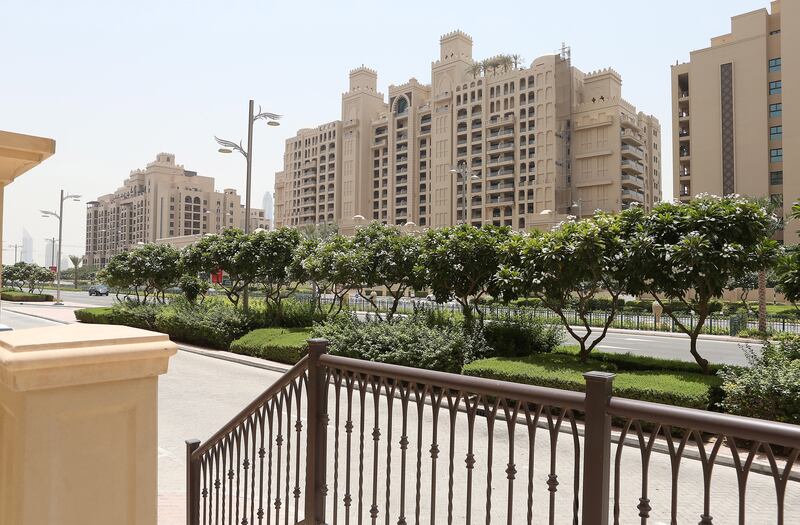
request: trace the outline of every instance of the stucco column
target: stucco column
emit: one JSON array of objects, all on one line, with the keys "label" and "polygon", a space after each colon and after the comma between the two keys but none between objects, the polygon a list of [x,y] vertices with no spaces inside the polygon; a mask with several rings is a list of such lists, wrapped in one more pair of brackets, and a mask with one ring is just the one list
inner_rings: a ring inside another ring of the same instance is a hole
[{"label": "stucco column", "polygon": [[169,358],[177,351],[166,335],[120,326],[75,324],[48,328],[40,328],[0,334],[0,525],[134,525],[155,525],[157,496],[157,379],[167,371]]}]

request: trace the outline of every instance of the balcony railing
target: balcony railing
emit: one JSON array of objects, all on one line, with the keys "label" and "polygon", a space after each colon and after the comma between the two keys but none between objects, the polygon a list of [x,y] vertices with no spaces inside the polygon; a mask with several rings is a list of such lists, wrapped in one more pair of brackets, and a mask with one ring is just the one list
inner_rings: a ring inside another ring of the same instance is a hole
[{"label": "balcony railing", "polygon": [[800,449],[800,426],[621,398],[612,395],[613,373],[585,372],[585,393],[492,380],[327,355],[325,340],[311,340],[308,354],[206,442],[187,441],[187,524],[234,523],[471,523],[525,523],[538,522],[588,524],[656,522],[744,523],[747,516],[759,523],[785,524],[797,512],[794,487],[787,484],[799,477],[795,467]]}]

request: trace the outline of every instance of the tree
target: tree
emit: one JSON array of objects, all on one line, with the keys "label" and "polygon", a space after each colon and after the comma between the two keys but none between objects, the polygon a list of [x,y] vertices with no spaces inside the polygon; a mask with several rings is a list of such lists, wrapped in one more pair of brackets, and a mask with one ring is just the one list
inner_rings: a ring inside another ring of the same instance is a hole
[{"label": "tree", "polygon": [[[764,270],[773,262],[779,251],[777,243],[771,238],[777,219],[759,203],[735,195],[723,197],[701,195],[687,203],[663,203],[656,206],[651,213],[645,214],[638,206],[622,212],[622,220],[630,224],[631,256],[628,263],[630,275],[629,294],[651,294],[680,329],[690,337],[690,352],[705,373],[709,372],[708,361],[697,352],[697,340],[710,313],[709,304],[712,299],[721,297],[728,282],[745,274]],[[678,316],[665,305],[665,298],[682,303],[697,316],[695,327],[686,326]]]},{"label": "tree", "polygon": [[471,325],[474,310],[477,310],[482,324],[483,315],[477,304],[484,295],[491,292],[495,287],[497,274],[501,261],[502,245],[510,239],[510,228],[485,225],[479,228],[466,224],[461,225],[428,230],[421,240],[421,250],[416,270],[420,282],[430,289],[438,302],[442,303],[450,300],[451,296],[461,305],[467,326]]},{"label": "tree", "polygon": [[200,272],[213,273],[222,270],[228,277],[228,282],[223,281],[220,285],[223,289],[228,299],[237,307],[242,291],[256,278],[258,271],[258,261],[254,260],[249,245],[253,237],[237,229],[230,228],[225,230],[220,234],[206,234],[198,241],[184,250],[182,259],[185,271],[196,273]]},{"label": "tree", "polygon": [[7,284],[16,288],[21,292],[23,291],[23,287],[27,284],[30,274],[33,270],[34,265],[28,263],[23,261],[20,261],[12,265],[6,265],[3,269],[3,277],[4,285]]},{"label": "tree", "polygon": [[750,311],[750,306],[747,300],[750,292],[759,287],[759,276],[762,272],[755,273],[751,272],[742,275],[738,277],[733,278],[728,282],[727,289],[731,291],[738,290],[738,299],[749,314]]},{"label": "tree", "polygon": [[137,303],[146,304],[149,298],[153,295],[158,302],[165,302],[165,290],[176,285],[183,274],[179,251],[170,245],[147,244],[130,251],[123,252],[112,257],[107,265],[98,275],[99,279],[111,288],[115,288],[117,299],[121,290],[126,290],[126,295],[132,291]]},{"label": "tree", "polygon": [[304,244],[304,249],[300,252],[304,257],[300,263],[304,272],[313,283],[319,287],[320,293],[333,293],[333,300],[328,309],[328,313],[338,314],[343,309],[345,296],[352,290],[358,288],[365,278],[367,262],[364,251],[355,249],[353,238],[335,234],[325,241]]},{"label": "tree", "polygon": [[364,250],[365,266],[365,274],[358,286],[359,294],[371,303],[377,313],[378,309],[373,298],[365,294],[365,288],[380,286],[384,287],[388,295],[394,298],[386,318],[391,319],[396,312],[400,300],[410,288],[421,288],[416,270],[420,255],[420,242],[416,236],[403,234],[397,226],[383,225],[376,221],[365,227],[360,228],[355,232],[354,241],[357,250]]},{"label": "tree", "polygon": [[262,231],[254,233],[249,245],[252,252],[250,256],[254,258],[258,269],[254,278],[254,282],[261,284],[264,290],[266,302],[274,305],[280,318],[282,306],[282,300],[290,296],[297,288],[304,276],[297,271],[301,268],[293,264],[294,254],[301,242],[301,234],[297,229],[284,227],[271,231]]},{"label": "tree", "polygon": [[[530,235],[522,235],[507,245],[504,256],[505,262],[499,273],[500,287],[512,290],[511,295],[533,296],[558,315],[567,331],[579,344],[581,361],[586,361],[590,353],[604,338],[615,317],[619,298],[628,286],[627,261],[630,255],[624,223],[617,216],[599,212],[590,219],[564,222],[549,232],[534,232]],[[611,309],[604,321],[600,333],[592,339],[593,329],[588,318],[594,299],[600,295],[611,296]],[[566,313],[569,309],[573,309],[586,334],[578,335]]]},{"label": "tree", "polygon": [[78,270],[82,262],[82,257],[75,255],[69,255],[70,260],[73,265],[74,281],[74,288],[77,289],[78,287]]},{"label": "tree", "polygon": [[41,294],[46,283],[51,283],[55,280],[55,276],[53,272],[47,268],[34,264],[30,265],[31,270],[28,276],[28,289],[29,293],[36,293]]},{"label": "tree", "polygon": [[481,75],[483,72],[483,64],[480,62],[475,62],[467,68],[467,73],[471,74],[474,79]]},{"label": "tree", "polygon": [[[777,280],[778,288],[793,305],[796,309],[800,310],[798,303],[800,300],[800,247],[796,246],[791,246],[786,249],[786,253],[779,257],[775,271]],[[790,219],[795,220],[800,218],[800,202],[796,202],[792,207],[790,215]]]}]

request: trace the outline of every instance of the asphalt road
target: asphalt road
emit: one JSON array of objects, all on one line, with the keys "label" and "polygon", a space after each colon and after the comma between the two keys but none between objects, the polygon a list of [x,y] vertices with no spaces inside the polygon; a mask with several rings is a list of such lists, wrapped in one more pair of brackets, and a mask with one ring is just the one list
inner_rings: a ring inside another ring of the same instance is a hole
[{"label": "asphalt road", "polygon": [[69,303],[77,303],[95,306],[110,306],[114,303],[115,299],[114,295],[112,294],[108,296],[89,296],[88,292],[84,291],[76,291],[62,290],[61,294],[62,296],[62,301]]},{"label": "asphalt road", "polygon": [[6,325],[15,330],[19,330],[61,325],[58,322],[46,320],[41,318],[17,313],[3,309],[0,313],[0,324]]}]

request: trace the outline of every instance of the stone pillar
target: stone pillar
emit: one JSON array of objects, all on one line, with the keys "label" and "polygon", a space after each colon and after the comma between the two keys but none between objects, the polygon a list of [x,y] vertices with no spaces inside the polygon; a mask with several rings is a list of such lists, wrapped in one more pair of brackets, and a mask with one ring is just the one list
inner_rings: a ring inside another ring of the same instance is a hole
[{"label": "stone pillar", "polygon": [[176,351],[176,346],[163,334],[122,326],[74,324],[17,331],[0,334],[0,525],[156,525],[157,512],[157,376],[166,372],[169,359]]}]

